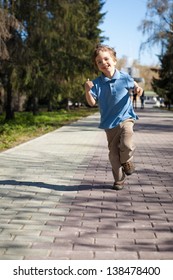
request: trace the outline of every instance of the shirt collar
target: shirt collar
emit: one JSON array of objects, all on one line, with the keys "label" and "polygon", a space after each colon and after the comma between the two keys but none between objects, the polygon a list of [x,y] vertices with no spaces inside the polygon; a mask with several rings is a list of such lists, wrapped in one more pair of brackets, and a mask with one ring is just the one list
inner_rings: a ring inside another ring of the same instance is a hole
[{"label": "shirt collar", "polygon": [[120,78],[120,74],[119,70],[115,69],[115,71],[113,77],[111,79],[107,77],[102,73],[101,76],[102,81],[106,83],[107,82],[114,82],[115,80]]}]

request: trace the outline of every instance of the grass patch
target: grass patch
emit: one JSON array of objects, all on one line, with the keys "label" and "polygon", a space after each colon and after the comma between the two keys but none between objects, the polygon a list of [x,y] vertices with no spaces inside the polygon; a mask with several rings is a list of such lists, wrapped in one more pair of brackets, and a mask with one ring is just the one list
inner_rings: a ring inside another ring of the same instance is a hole
[{"label": "grass patch", "polygon": [[90,115],[98,111],[96,108],[81,108],[73,110],[70,111],[62,110],[55,112],[39,112],[39,114],[35,116],[29,112],[19,112],[15,113],[15,119],[8,122],[4,122],[4,117],[2,114],[0,117],[0,151],[3,151],[34,138],[54,130],[66,124],[70,123],[79,119]]}]

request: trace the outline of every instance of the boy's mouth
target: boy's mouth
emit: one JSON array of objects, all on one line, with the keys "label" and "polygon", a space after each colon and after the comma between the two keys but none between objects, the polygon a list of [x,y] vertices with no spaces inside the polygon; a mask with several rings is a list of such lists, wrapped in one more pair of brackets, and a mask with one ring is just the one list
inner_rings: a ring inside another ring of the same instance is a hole
[{"label": "boy's mouth", "polygon": [[106,65],[108,66],[104,66],[103,69],[104,70],[109,70],[110,69],[110,65]]}]

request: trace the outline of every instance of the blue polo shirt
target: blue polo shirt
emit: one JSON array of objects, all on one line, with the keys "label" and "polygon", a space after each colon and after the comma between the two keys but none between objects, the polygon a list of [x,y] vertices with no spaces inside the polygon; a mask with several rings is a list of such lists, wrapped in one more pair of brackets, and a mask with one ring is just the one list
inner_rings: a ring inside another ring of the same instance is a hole
[{"label": "blue polo shirt", "polygon": [[129,90],[134,88],[134,81],[129,74],[116,70],[114,76],[110,79],[103,74],[103,73],[93,81],[94,85],[90,91],[92,95],[97,102],[100,110],[101,118],[99,128],[105,129],[109,129],[113,128],[117,126],[122,122],[130,118],[136,120],[138,118],[133,109],[133,107],[129,93]]}]

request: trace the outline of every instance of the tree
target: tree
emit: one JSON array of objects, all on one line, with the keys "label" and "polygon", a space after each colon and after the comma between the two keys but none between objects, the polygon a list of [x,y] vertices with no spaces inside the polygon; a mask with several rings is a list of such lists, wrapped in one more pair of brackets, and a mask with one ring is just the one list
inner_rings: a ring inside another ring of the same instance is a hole
[{"label": "tree", "polygon": [[14,15],[7,13],[9,12],[5,9],[0,8],[0,60],[4,60],[9,59],[9,51],[6,43],[8,42],[11,37],[12,39],[12,30],[20,30],[22,26],[21,25]]},{"label": "tree", "polygon": [[143,43],[141,47],[144,47],[147,43],[150,47],[155,44],[160,44],[162,48],[161,49],[161,54],[159,55],[160,65],[160,69],[158,70],[159,78],[153,78],[152,85],[154,90],[170,104],[173,102],[173,0],[148,0],[147,5],[147,9],[146,19],[142,23],[140,27],[144,35],[148,34],[149,36],[147,41]]},{"label": "tree", "polygon": [[173,37],[168,43],[167,49],[163,56],[160,56],[160,60],[161,66],[159,70],[159,79],[153,78],[152,85],[155,90],[159,95],[160,96],[164,98],[165,102],[169,109],[170,109],[170,106],[173,102]]},{"label": "tree", "polygon": [[168,39],[169,38],[173,36],[173,0],[148,0],[147,5],[147,7],[146,18],[142,21],[140,27],[139,25],[139,30],[141,30],[143,34],[144,35],[148,35],[148,39],[144,42],[141,45],[141,49],[145,48],[146,46],[150,47],[156,44],[160,45],[162,49],[162,53],[164,53],[165,49]]},{"label": "tree", "polygon": [[6,112],[6,116],[5,119],[8,120],[14,118],[14,113],[13,104],[12,83],[11,79],[13,71],[15,66],[19,61],[17,56],[18,52],[21,52],[21,46],[22,46],[20,34],[21,34],[22,26],[21,24],[16,18],[11,11],[7,10],[7,3],[3,1],[3,5],[1,4],[4,8],[0,8],[0,64],[0,74],[1,82],[5,90],[6,94],[6,104],[5,108]]},{"label": "tree", "polygon": [[[22,0],[18,1],[0,1],[1,6],[7,9],[9,14],[13,15],[23,24],[23,28],[20,32],[12,33],[17,37],[12,37],[20,40],[21,48],[16,49],[17,60],[14,60],[13,52],[10,53],[11,72],[10,76],[11,90],[13,96],[15,91],[25,93],[28,98],[28,107],[36,114],[38,109],[39,100],[47,102],[49,110],[59,102],[63,100],[80,100],[83,95],[83,84],[84,80],[92,70],[90,61],[91,59],[91,51],[94,45],[102,40],[101,31],[98,26],[104,15],[100,12],[105,2],[101,0],[88,1],[90,0],[55,0],[37,0],[27,1]],[[8,66],[4,64],[5,73],[7,73]]]}]

